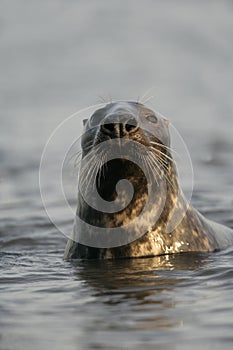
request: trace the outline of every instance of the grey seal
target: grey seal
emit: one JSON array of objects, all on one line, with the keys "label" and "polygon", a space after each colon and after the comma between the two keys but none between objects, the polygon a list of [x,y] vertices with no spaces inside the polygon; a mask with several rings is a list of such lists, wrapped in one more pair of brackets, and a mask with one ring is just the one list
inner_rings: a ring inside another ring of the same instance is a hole
[{"label": "grey seal", "polygon": [[[110,228],[115,227],[121,227],[140,215],[147,200],[148,194],[148,185],[153,186],[153,205],[150,211],[150,217],[157,217],[153,225],[148,222],[147,230],[138,238],[129,243],[115,247],[95,247],[80,243],[72,239],[68,240],[64,255],[64,259],[104,259],[149,257],[167,254],[195,252],[211,252],[221,250],[233,244],[233,230],[223,225],[208,220],[189,204],[182,193],[178,179],[176,165],[173,159],[170,145],[169,122],[158,113],[153,111],[139,102],[110,102],[104,107],[97,110],[89,119],[84,121],[84,131],[82,137],[82,157],[86,156],[92,149],[107,140],[129,140],[146,147],[150,156],[138,154],[138,157],[142,156],[151,173],[149,184],[142,170],[134,163],[124,159],[113,159],[98,172],[96,186],[101,197],[110,202],[117,198],[116,185],[120,179],[128,179],[133,186],[134,192],[131,202],[125,208],[114,213],[103,213],[86,203],[81,193],[78,194],[77,215],[83,220],[94,226]],[[162,182],[166,184],[166,198],[161,191]],[[174,219],[181,211],[182,215],[177,224],[173,224]],[[158,209],[163,198],[163,206],[158,218]],[[127,141],[126,146],[122,147],[127,153]]]}]

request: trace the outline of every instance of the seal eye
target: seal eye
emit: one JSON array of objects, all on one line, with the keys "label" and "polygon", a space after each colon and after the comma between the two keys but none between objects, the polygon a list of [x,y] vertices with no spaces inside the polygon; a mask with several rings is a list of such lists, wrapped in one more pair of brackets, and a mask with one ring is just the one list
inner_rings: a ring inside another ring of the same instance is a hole
[{"label": "seal eye", "polygon": [[149,115],[148,117],[147,115],[147,120],[153,123],[157,123],[158,122],[158,118],[154,115]]}]

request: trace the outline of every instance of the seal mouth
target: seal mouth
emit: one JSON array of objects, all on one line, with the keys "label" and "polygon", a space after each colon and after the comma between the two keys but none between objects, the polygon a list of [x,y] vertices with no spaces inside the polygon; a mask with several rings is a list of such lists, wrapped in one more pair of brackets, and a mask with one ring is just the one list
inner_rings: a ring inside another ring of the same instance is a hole
[{"label": "seal mouth", "polygon": [[[110,184],[109,179],[115,178],[116,182],[122,179],[126,179],[131,182],[133,182],[135,177],[139,184],[145,169],[148,174],[149,183],[159,183],[161,179],[168,178],[169,167],[173,160],[169,152],[169,148],[161,143],[158,139],[146,136],[141,132],[139,127],[136,132],[126,137],[111,137],[108,135],[100,135],[95,139],[95,143],[90,146],[83,144],[83,159],[86,159],[85,170],[94,175],[92,177],[92,183],[96,177],[96,183],[98,188],[103,187],[103,191],[106,191]],[[140,167],[136,166],[139,161]],[[102,192],[102,196],[104,197],[104,192]]]},{"label": "seal mouth", "polygon": [[[103,123],[97,127],[92,128],[87,130],[83,136],[82,143],[82,158],[86,157],[89,154],[93,156],[89,157],[90,167],[94,164],[96,165],[96,169],[104,168],[104,164],[106,160],[106,156],[112,153],[113,159],[115,154],[119,155],[114,157],[122,159],[122,167],[118,161],[118,165],[123,172],[123,164],[125,167],[125,162],[123,160],[129,157],[134,158],[141,158],[144,166],[148,168],[150,173],[151,179],[157,179],[168,172],[169,166],[173,159],[171,155],[171,148],[162,143],[160,140],[147,130],[142,129],[134,119],[125,118],[126,122],[124,123]],[[135,170],[135,175],[139,171]]]}]

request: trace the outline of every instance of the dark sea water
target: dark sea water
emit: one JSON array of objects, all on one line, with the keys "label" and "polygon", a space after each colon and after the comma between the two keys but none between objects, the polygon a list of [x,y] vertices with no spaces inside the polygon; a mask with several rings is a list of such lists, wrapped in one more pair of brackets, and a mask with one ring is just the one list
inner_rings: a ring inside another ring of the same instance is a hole
[{"label": "dark sea water", "polygon": [[[233,1],[129,1],[30,1],[2,0],[0,4],[0,350],[53,349],[59,350],[106,349],[233,349],[233,248],[210,254],[189,254],[140,259],[111,261],[67,262],[63,260],[66,239],[48,218],[41,201],[39,185],[39,164],[44,145],[56,126],[77,110],[99,102],[99,97],[128,100],[135,100],[153,86],[151,94],[156,96],[147,105],[163,113],[180,132],[190,152],[194,173],[194,190],[191,203],[207,217],[233,228],[233,98],[233,47],[232,43],[233,23]],[[63,228],[68,231],[72,223],[58,197],[52,171],[61,147],[56,146],[45,171],[48,175],[47,191]],[[190,180],[184,176],[184,184]]]}]

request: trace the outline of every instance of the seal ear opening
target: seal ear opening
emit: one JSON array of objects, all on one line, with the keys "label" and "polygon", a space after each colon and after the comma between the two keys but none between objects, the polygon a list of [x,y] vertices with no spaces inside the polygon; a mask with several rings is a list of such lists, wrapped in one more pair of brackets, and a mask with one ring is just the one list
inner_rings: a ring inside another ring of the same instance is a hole
[{"label": "seal ear opening", "polygon": [[88,119],[83,119],[82,123],[83,121],[83,125],[84,127],[87,123]]},{"label": "seal ear opening", "polygon": [[168,127],[170,123],[170,121],[169,120],[164,118],[165,125]]}]

